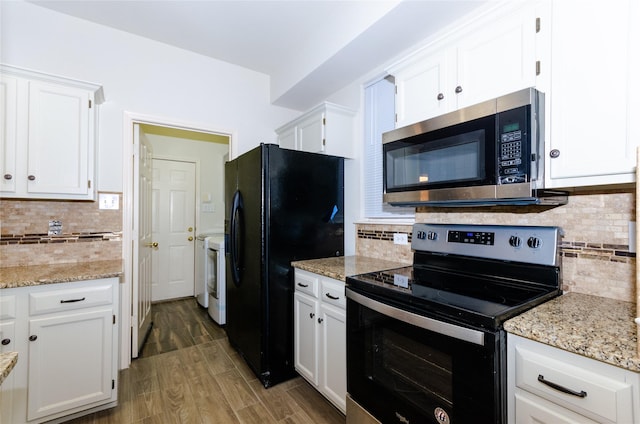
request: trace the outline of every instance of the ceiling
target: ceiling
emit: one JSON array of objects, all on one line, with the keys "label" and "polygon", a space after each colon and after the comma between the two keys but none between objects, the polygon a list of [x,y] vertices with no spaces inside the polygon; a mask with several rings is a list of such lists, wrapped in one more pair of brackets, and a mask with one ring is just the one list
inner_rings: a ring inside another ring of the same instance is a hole
[{"label": "ceiling", "polygon": [[285,1],[253,0],[31,0],[37,5],[164,43],[269,75],[271,82],[271,100],[274,104],[298,110],[307,110],[359,78],[391,61],[401,53],[461,16],[482,5],[486,0],[289,0]]}]

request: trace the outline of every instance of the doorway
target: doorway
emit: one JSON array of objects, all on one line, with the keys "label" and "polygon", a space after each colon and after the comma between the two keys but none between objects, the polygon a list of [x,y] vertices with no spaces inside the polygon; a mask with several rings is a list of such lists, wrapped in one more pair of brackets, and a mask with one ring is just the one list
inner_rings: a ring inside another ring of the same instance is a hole
[{"label": "doorway", "polygon": [[[139,124],[141,130],[152,145],[154,163],[183,163],[192,169],[193,178],[185,177],[191,181],[189,190],[193,191],[192,212],[192,225],[186,225],[184,237],[188,242],[189,232],[194,239],[197,232],[214,229],[223,232],[224,214],[224,187],[223,183],[224,163],[229,157],[232,150],[231,132],[219,132],[202,126],[178,124],[165,120],[133,115],[125,113],[125,145],[124,154],[127,159],[124,163],[132,163],[134,149],[132,136],[134,124]],[[132,292],[137,289],[137,276],[133,272],[136,257],[135,240],[132,240],[131,225],[138,217],[134,215],[134,193],[131,189],[133,181],[138,179],[134,167],[125,167],[124,171],[123,210],[123,279],[121,287],[121,368],[128,368],[132,357],[137,357],[138,347],[132,345],[132,340],[138,338],[136,325],[131,326],[132,321],[137,315],[137,305],[133,300]],[[183,257],[179,266],[173,265],[174,271],[179,267],[184,271],[182,289],[186,287],[186,291],[164,293],[160,295],[162,300],[194,295],[194,240],[181,247],[181,251],[191,253]],[[156,210],[165,206],[151,207],[150,217],[154,230],[160,231],[153,237],[160,237],[161,232],[169,228],[171,224],[153,224]],[[157,253],[151,261],[162,263]],[[152,293],[152,300],[160,300],[155,298]]]}]

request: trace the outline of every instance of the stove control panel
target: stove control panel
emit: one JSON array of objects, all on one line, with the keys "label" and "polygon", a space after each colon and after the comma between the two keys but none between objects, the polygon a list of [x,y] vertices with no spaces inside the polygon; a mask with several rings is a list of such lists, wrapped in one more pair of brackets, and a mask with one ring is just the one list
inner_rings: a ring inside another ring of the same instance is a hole
[{"label": "stove control panel", "polygon": [[558,227],[528,226],[471,225],[449,224],[413,224],[412,250],[448,254],[452,254],[554,266],[558,264],[559,241],[563,231]]}]

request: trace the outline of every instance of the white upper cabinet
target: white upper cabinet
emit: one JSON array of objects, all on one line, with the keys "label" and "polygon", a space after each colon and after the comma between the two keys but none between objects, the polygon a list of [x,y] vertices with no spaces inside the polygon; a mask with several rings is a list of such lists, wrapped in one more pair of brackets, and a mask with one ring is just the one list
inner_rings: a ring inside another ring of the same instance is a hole
[{"label": "white upper cabinet", "polygon": [[75,200],[95,200],[95,190],[96,109],[102,98],[101,88],[95,85],[2,66],[1,70],[0,101],[2,105],[2,124],[5,129],[0,140],[2,152],[1,169],[1,196],[5,198],[66,199]]},{"label": "white upper cabinet", "polygon": [[567,0],[552,2],[551,71],[550,89],[546,99],[551,108],[547,112],[547,187],[570,187],[633,182],[636,163],[636,148],[640,142],[640,133],[635,123],[640,115],[640,86],[637,79],[640,74],[640,31],[637,24],[640,19],[640,7],[637,0],[617,0],[609,2],[594,0]]},{"label": "white upper cabinet", "polygon": [[494,6],[473,20],[466,19],[420,51],[388,69],[389,73],[395,77],[396,89],[396,128],[404,126],[524,88],[536,86],[536,43],[537,3],[518,3],[518,8],[504,4],[498,7]]},{"label": "white upper cabinet", "polygon": [[276,130],[280,147],[315,153],[320,153],[348,158],[354,158],[354,120],[355,112],[347,108],[331,103],[325,102],[307,112],[298,118],[282,126]]}]

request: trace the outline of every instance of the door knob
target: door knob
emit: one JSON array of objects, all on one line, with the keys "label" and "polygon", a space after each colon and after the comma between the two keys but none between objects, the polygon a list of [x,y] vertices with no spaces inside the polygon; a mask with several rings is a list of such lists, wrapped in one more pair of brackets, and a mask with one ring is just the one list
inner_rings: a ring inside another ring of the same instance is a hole
[{"label": "door knob", "polygon": [[150,247],[157,248],[158,246],[158,242],[154,242],[150,243],[146,243],[145,245],[146,247]]},{"label": "door knob", "polygon": [[188,229],[188,232],[192,232],[193,230],[192,226],[191,228],[190,226]]},{"label": "door knob", "polygon": [[189,236],[188,239],[188,241],[193,241],[193,237],[191,236]]}]

